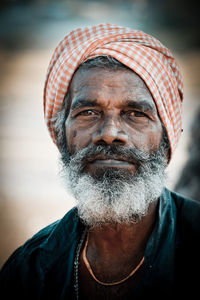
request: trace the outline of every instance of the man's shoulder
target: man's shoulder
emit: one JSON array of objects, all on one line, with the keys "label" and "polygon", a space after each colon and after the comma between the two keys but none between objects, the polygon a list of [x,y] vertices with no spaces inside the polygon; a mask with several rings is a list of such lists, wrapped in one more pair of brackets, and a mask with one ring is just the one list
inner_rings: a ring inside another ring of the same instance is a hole
[{"label": "man's shoulder", "polygon": [[165,193],[166,193],[167,197],[170,198],[173,204],[176,208],[176,216],[177,222],[182,231],[183,235],[189,239],[193,239],[195,237],[200,237],[200,202],[193,200],[182,195],[178,193],[170,191],[166,189]]},{"label": "man's shoulder", "polygon": [[46,251],[50,248],[54,246],[56,247],[56,241],[65,233],[65,238],[67,238],[67,234],[71,235],[70,234],[73,230],[73,228],[77,222],[78,219],[77,214],[77,210],[75,206],[70,211],[66,213],[64,217],[54,222],[47,226],[42,229],[29,239],[21,246],[15,250],[13,254],[10,256],[5,265],[20,264],[24,261],[25,262],[33,253],[37,253]]},{"label": "man's shoulder", "polygon": [[191,219],[195,221],[199,220],[200,214],[200,202],[197,201],[186,197],[178,193],[171,191],[167,191],[171,193],[170,194],[176,206],[179,213],[181,214],[182,218],[188,219],[188,217],[191,221]]},{"label": "man's shoulder", "polygon": [[62,230],[69,232],[77,221],[77,211],[76,207],[74,207],[64,215],[64,217],[56,221],[45,227],[38,232],[32,237],[28,240],[26,242],[22,247],[26,248],[31,247],[39,246],[41,247],[45,247],[45,246],[49,241],[51,239],[58,235]]},{"label": "man's shoulder", "polygon": [[173,212],[172,216],[174,219],[175,229],[175,265],[174,263],[175,269],[176,283],[177,291],[184,290],[184,294],[190,295],[191,291],[198,289],[198,276],[195,276],[200,268],[200,260],[199,256],[200,250],[200,203],[196,201],[183,196],[177,193],[168,191],[168,197],[171,198],[171,205],[173,208]]},{"label": "man's shoulder", "polygon": [[[10,257],[4,265],[0,273],[0,282],[1,288],[8,297],[10,299],[16,297],[22,299],[40,299],[39,295],[43,293],[43,288],[46,286],[49,274],[54,273],[54,281],[56,288],[63,279],[69,283],[70,279],[71,270],[73,267],[73,261],[72,256],[75,251],[77,242],[83,226],[80,221],[77,214],[77,209],[73,208],[61,219],[49,225],[38,232],[23,245],[16,250]],[[54,288],[52,284],[48,285],[48,289]],[[68,277],[66,275],[66,270],[70,271]]]}]

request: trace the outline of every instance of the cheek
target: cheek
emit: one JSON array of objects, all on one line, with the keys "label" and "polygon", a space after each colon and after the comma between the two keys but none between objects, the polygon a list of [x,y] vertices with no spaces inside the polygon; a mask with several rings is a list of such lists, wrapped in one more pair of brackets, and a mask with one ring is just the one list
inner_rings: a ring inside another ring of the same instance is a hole
[{"label": "cheek", "polygon": [[90,143],[91,139],[91,135],[87,132],[83,130],[78,130],[75,126],[71,126],[71,127],[66,125],[65,127],[66,139],[66,143],[69,150],[71,154],[77,153],[76,152],[80,149],[85,148]]},{"label": "cheek", "polygon": [[153,128],[149,133],[147,136],[148,149],[149,148],[151,150],[157,151],[159,148],[162,138],[162,127],[160,126],[156,127],[158,128]]},{"label": "cheek", "polygon": [[129,136],[129,138],[131,146],[133,146],[139,149],[146,151],[148,150],[148,136],[147,136],[143,134],[135,133],[131,136]]},{"label": "cheek", "polygon": [[129,132],[129,138],[131,142],[131,144],[138,148],[148,152],[152,150],[157,151],[159,148],[162,137],[162,127],[158,126],[157,128],[153,128],[146,130],[142,131],[144,132],[139,131]]}]

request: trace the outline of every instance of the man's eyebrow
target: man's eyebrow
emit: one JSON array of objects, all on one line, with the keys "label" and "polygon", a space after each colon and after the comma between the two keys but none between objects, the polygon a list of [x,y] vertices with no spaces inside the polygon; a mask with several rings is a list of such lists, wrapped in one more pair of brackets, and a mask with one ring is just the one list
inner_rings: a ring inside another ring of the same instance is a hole
[{"label": "man's eyebrow", "polygon": [[71,107],[72,110],[78,109],[84,107],[89,107],[87,106],[92,107],[97,106],[97,101],[95,99],[93,100],[78,98],[74,100]]},{"label": "man's eyebrow", "polygon": [[[156,108],[154,104],[153,103],[149,103],[149,101],[143,100],[137,101],[127,99],[129,100],[126,100],[123,106],[125,106],[136,109],[139,109],[143,111],[156,111]],[[78,98],[73,101],[71,108],[72,111],[80,108],[89,107],[94,107],[98,105],[97,100],[95,99],[87,99],[87,100],[83,98]]]},{"label": "man's eyebrow", "polygon": [[137,101],[131,100],[127,100],[125,105],[129,107],[137,109],[141,109],[143,111],[147,111],[145,112],[150,111],[148,112],[152,111],[156,111],[156,108],[154,104],[153,103],[149,103],[149,101],[143,100]]}]

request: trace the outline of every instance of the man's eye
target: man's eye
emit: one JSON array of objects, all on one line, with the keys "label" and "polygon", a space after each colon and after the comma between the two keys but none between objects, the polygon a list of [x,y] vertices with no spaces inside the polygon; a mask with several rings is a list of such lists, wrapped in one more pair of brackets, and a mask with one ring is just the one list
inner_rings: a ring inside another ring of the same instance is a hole
[{"label": "man's eye", "polygon": [[98,115],[98,112],[97,112],[93,110],[85,110],[80,112],[79,111],[78,116],[94,116]]},{"label": "man's eye", "polygon": [[127,113],[129,117],[137,118],[146,117],[146,114],[140,111],[131,111],[127,112]]}]

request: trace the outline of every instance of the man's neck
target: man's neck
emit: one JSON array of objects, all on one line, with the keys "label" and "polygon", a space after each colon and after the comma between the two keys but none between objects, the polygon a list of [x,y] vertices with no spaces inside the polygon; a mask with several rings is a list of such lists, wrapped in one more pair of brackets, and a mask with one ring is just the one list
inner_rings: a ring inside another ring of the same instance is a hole
[{"label": "man's neck", "polygon": [[102,279],[106,273],[107,275],[108,268],[112,278],[112,272],[114,277],[115,270],[121,268],[123,274],[123,269],[125,270],[130,267],[131,268],[138,264],[138,263],[144,255],[145,250],[147,242],[152,231],[157,217],[157,202],[152,204],[147,215],[141,218],[141,220],[136,223],[124,224],[106,224],[99,227],[95,227],[89,230],[89,240],[87,250],[87,256],[93,268],[97,274],[102,274]]}]

